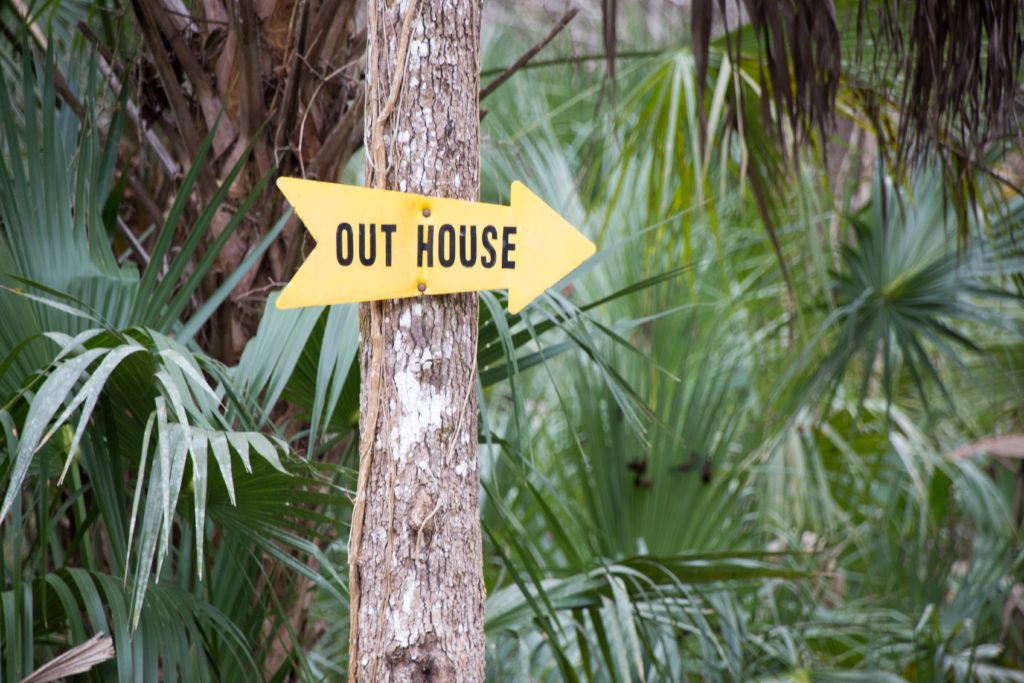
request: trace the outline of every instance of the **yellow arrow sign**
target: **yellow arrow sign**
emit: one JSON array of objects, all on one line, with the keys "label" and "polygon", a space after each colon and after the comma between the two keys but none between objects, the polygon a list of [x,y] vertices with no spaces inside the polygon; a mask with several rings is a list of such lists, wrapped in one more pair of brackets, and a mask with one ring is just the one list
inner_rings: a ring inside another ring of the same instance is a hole
[{"label": "yellow arrow sign", "polygon": [[281,177],[276,183],[316,241],[316,246],[277,299],[278,308],[286,308],[506,288],[509,292],[509,312],[517,312],[595,253],[595,245],[521,183],[512,182],[510,207],[293,178]]}]

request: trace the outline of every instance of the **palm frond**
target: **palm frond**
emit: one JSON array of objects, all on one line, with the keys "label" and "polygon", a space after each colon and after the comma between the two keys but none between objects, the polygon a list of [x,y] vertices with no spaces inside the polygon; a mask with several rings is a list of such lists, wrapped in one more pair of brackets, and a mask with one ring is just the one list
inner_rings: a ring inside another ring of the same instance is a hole
[{"label": "palm frond", "polygon": [[988,278],[995,274],[1008,275],[1019,272],[1020,259],[1000,257],[986,239],[961,257],[951,245],[955,232],[950,211],[938,183],[925,175],[912,194],[893,187],[888,178],[878,175],[872,202],[862,215],[854,218],[855,242],[842,250],[842,271],[836,275],[832,292],[835,304],[806,351],[801,365],[805,368],[813,350],[825,342],[831,349],[809,381],[832,387],[853,368],[854,359],[860,358],[861,396],[866,397],[873,381],[878,381],[885,396],[891,401],[901,370],[907,374],[926,408],[930,403],[926,385],[934,385],[950,408],[955,410],[953,396],[941,377],[939,360],[962,365],[964,354],[982,352],[970,339],[969,326],[994,327],[1012,331],[1012,324],[987,310],[982,302],[1006,296]]}]

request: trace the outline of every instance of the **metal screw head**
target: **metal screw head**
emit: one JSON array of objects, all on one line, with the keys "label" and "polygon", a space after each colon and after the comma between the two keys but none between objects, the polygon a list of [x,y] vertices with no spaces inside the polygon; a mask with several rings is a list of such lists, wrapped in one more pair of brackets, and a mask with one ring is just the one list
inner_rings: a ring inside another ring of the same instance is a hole
[{"label": "metal screw head", "polygon": [[423,217],[430,217],[431,213],[431,212],[429,208],[423,208],[422,213]]},{"label": "metal screw head", "polygon": [[425,283],[419,283],[417,287],[418,291],[422,293],[426,291],[426,287]]}]

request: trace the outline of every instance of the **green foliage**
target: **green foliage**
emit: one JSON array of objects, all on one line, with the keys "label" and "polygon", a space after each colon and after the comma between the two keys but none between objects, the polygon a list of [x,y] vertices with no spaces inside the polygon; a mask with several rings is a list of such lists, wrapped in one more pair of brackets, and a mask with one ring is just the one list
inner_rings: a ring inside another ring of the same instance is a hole
[{"label": "green foliage", "polygon": [[[932,380],[952,409],[953,399],[932,358],[934,350],[950,363],[959,363],[961,351],[981,352],[979,346],[971,340],[972,328],[990,326],[1011,334],[1016,331],[1012,323],[984,306],[985,300],[1010,296],[1002,287],[992,284],[991,277],[1019,276],[1024,262],[1007,248],[1006,236],[1013,228],[1005,224],[990,226],[991,233],[977,237],[960,253],[953,246],[953,215],[937,182],[924,176],[911,193],[894,186],[886,192],[881,185],[889,180],[878,175],[871,202],[861,215],[853,217],[853,244],[842,249],[842,267],[832,286],[832,313],[822,322],[818,339],[831,336],[825,362],[819,365],[812,380],[836,386],[857,356],[862,357],[862,396],[866,396],[876,361],[881,363],[880,379],[886,398],[892,399],[900,368],[909,375],[923,404],[929,405],[924,383]],[[812,355],[813,345],[805,353]]]},{"label": "green foliage", "polygon": [[[834,217],[819,160],[811,153],[793,170],[758,124],[757,88],[743,70],[731,71],[728,59],[713,59],[704,107],[708,140],[700,141],[692,58],[684,50],[621,70],[621,102],[610,116],[578,121],[558,113],[586,93],[585,80],[564,91],[537,77],[505,92],[486,121],[500,141],[494,151],[512,159],[493,183],[530,171],[539,187],[562,188],[578,222],[600,236],[602,261],[575,284],[576,294],[622,293],[587,313],[588,323],[616,332],[594,346],[601,363],[576,357],[546,360],[530,373],[515,377],[510,416],[507,393],[490,395],[483,520],[495,564],[488,615],[495,651],[489,658],[489,677],[500,680],[1018,680],[1023,653],[1002,610],[1012,609],[1021,579],[1019,532],[1009,515],[1011,496],[971,461],[946,462],[940,454],[970,437],[969,423],[1005,430],[1018,399],[1013,385],[981,402],[957,398],[984,392],[986,379],[1017,355],[1020,302],[1012,283],[1020,264],[1010,235],[1019,198],[988,204],[989,217],[963,227],[936,182],[924,173],[910,187],[882,174],[863,208]],[[616,590],[615,569],[638,554],[655,564],[685,552],[707,565],[715,581],[654,579],[648,591]],[[721,124],[724,111],[740,103],[742,136]],[[727,566],[741,558],[758,563],[761,574],[730,575]],[[533,119],[516,123],[528,99],[545,93]],[[630,389],[626,411],[609,376],[622,378]],[[609,594],[599,608],[587,592],[603,588]],[[957,236],[967,232],[979,237],[958,251]],[[985,351],[995,343],[1004,353],[999,361]],[[582,181],[566,169],[590,169]]]},{"label": "green foliage", "polygon": [[[761,119],[763,91],[750,62],[730,60],[720,44],[712,48],[706,89],[697,88],[697,64],[689,50],[676,48],[620,68],[613,105],[591,109],[604,85],[583,66],[559,67],[514,78],[488,101],[483,193],[493,200],[521,177],[600,243],[600,254],[517,316],[507,315],[503,294],[482,294],[478,353],[489,679],[609,681],[1024,681],[1023,555],[1013,473],[984,457],[951,459],[943,455],[983,434],[1018,430],[1021,375],[1020,252],[1012,236],[1024,204],[979,175],[979,210],[967,223],[931,174],[893,178],[880,167],[873,184],[832,196],[818,139],[790,166]],[[37,59],[27,49],[18,57],[16,89],[0,92],[0,321],[0,535],[0,655],[3,675],[16,681],[58,653],[100,631],[113,635],[117,658],[90,672],[94,680],[341,680],[347,666],[347,534],[359,418],[358,317],[355,305],[278,311],[270,295],[257,332],[233,368],[207,357],[193,339],[285,225],[284,216],[214,293],[198,286],[260,185],[216,238],[209,228],[244,158],[200,211],[186,208],[211,140],[185,176],[140,268],[115,257],[109,220],[121,197],[116,178],[122,101],[103,122],[55,107],[54,56]],[[498,40],[487,59],[502,64],[518,56],[515,40]],[[106,102],[87,77],[83,100]]]},{"label": "green foliage", "polygon": [[[271,650],[270,634],[286,621],[283,607],[299,576],[340,598],[342,579],[331,572],[315,541],[329,521],[319,510],[336,501],[326,478],[313,466],[298,460],[281,435],[265,424],[266,407],[247,398],[231,374],[176,335],[198,329],[239,280],[233,276],[189,318],[180,319],[200,280],[239,221],[235,219],[201,251],[216,205],[223,201],[241,161],[205,210],[191,222],[181,243],[174,243],[209,140],[182,185],[142,272],[115,260],[102,214],[104,205],[116,192],[112,179],[120,127],[117,114],[100,147],[94,120],[80,127],[68,110],[54,110],[54,55],[35,65],[26,52],[19,103],[0,94],[0,116],[7,147],[2,157],[0,268],[3,277],[0,393],[0,471],[4,488],[0,517],[4,521],[3,620],[5,674],[18,681],[49,656],[100,631],[113,635],[118,658],[101,669],[104,679],[153,680],[160,669],[166,679],[213,680],[254,677]],[[263,251],[285,224],[283,218],[257,249]],[[265,393],[264,385],[249,383],[245,388],[256,396]],[[301,667],[301,649],[293,665]]]}]

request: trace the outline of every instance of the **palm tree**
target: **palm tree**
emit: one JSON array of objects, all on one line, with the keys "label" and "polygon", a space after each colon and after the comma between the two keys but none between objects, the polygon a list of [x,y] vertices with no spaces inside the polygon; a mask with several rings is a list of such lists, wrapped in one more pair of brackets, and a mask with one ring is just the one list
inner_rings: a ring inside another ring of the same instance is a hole
[{"label": "palm tree", "polygon": [[[355,0],[314,0],[310,2],[224,2],[217,0],[189,4],[173,0],[141,0],[108,7],[98,2],[91,11],[77,11],[67,3],[24,3],[18,0],[2,17],[10,37],[29,30],[34,48],[47,50],[47,30],[63,51],[88,40],[99,70],[95,78],[115,93],[124,92],[127,123],[135,135],[121,138],[124,158],[135,157],[133,163],[118,164],[119,179],[127,188],[121,208],[125,238],[149,245],[155,233],[147,228],[159,222],[184,169],[198,169],[198,181],[184,211],[192,218],[208,207],[214,207],[205,247],[241,212],[241,220],[202,279],[200,303],[237,269],[287,208],[285,201],[266,179],[271,175],[295,175],[335,181],[362,141],[363,92],[360,65],[366,38],[355,26]],[[222,360],[234,362],[256,328],[268,287],[288,280],[302,260],[305,244],[298,218],[290,218],[284,228],[284,239],[271,244],[245,272],[224,304],[216,309],[213,327],[198,332],[204,347]],[[72,74],[57,75],[57,93],[81,117],[86,110],[64,83]],[[230,177],[228,193],[214,203],[214,192]],[[23,49],[17,38],[4,46],[9,54]],[[198,156],[209,136],[211,154]],[[244,199],[252,200],[240,211]]]}]

